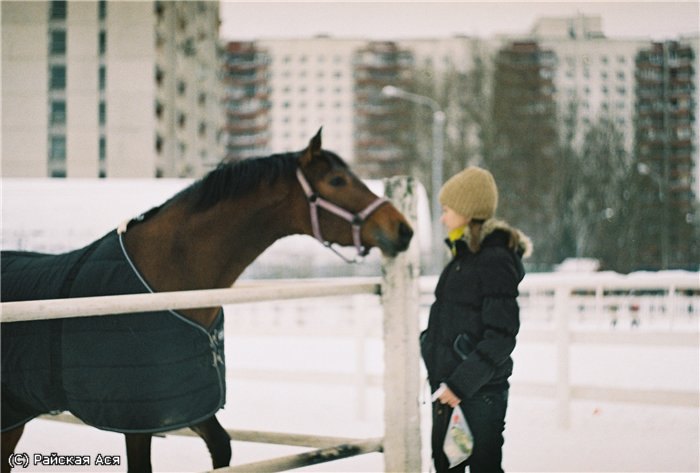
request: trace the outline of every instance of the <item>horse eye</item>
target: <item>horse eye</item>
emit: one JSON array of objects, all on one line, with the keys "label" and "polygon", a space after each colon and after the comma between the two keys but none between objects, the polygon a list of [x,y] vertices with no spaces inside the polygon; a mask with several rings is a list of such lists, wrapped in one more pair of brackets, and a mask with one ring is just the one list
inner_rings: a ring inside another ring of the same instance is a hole
[{"label": "horse eye", "polygon": [[340,187],[346,185],[346,182],[344,178],[340,176],[336,176],[332,178],[331,177],[330,184],[331,186],[336,187]]}]

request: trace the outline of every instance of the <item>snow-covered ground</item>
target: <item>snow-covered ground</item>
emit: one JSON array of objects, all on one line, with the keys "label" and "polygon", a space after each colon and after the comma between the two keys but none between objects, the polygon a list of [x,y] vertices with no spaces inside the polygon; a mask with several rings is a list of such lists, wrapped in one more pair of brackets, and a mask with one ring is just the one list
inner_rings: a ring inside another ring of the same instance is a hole
[{"label": "snow-covered ground", "polygon": [[[504,452],[504,467],[509,472],[698,472],[698,408],[656,407],[595,402],[573,402],[571,427],[565,431],[557,426],[555,402],[547,399],[512,396],[509,405]],[[229,428],[365,437],[381,436],[382,430],[382,394],[379,389],[372,390],[369,421],[358,421],[353,414],[353,389],[348,387],[291,385],[271,382],[231,380],[229,402],[218,418]],[[123,437],[118,434],[44,420],[29,423],[17,451],[31,453],[79,454],[94,457],[98,454],[120,455],[125,462]],[[152,457],[155,470],[176,472],[205,471],[211,468],[205,446],[198,438],[171,437],[154,439]],[[383,472],[382,454],[371,454],[305,468],[300,471],[345,472]],[[303,448],[271,446],[234,442],[234,465],[304,451]],[[428,409],[424,407],[424,471],[428,471]],[[31,471],[71,471],[54,467]]]},{"label": "snow-covered ground", "polygon": [[[227,428],[365,438],[382,436],[384,391],[373,382],[360,391],[354,382],[359,349],[363,350],[364,369],[370,377],[382,376],[383,347],[377,335],[381,325],[377,318],[358,322],[358,314],[372,318],[371,302],[342,300],[311,303],[311,309],[301,309],[296,305],[227,308],[226,353],[229,376],[227,406],[217,416]],[[550,343],[526,339],[527,330],[546,328],[552,321],[528,310],[523,313],[523,337],[514,354],[515,370],[507,420],[504,466],[507,471],[572,472],[700,472],[700,408],[596,401],[572,401],[570,428],[560,428],[556,400],[520,394],[518,386],[528,382],[553,383],[556,375],[556,348]],[[18,248],[57,252],[85,244],[129,218],[158,204],[184,186],[181,181],[160,181],[156,188],[143,189],[128,181],[112,181],[109,193],[91,181],[55,181],[39,183],[3,182],[3,249]],[[698,343],[693,346],[582,345],[571,347],[571,384],[687,392],[699,392],[700,365]],[[30,421],[16,451],[36,454],[118,455],[126,462],[123,435],[45,420]],[[211,465],[205,445],[200,439],[168,436],[154,439],[152,459],[155,470],[173,472],[206,471]],[[382,454],[372,454],[306,468],[302,471],[373,472],[384,470]],[[305,449],[234,442],[234,465],[302,451]],[[698,334],[697,314],[693,317],[674,318],[673,328],[657,315],[652,329]],[[633,331],[628,326],[612,328],[606,318],[591,322],[577,314],[577,330]],[[429,405],[421,404],[423,419],[423,471],[429,471]],[[125,467],[93,467],[86,468],[34,467],[23,471],[125,471]],[[322,382],[293,380],[297,374],[313,372]],[[259,373],[274,371],[280,376],[245,377],[236,373]],[[357,322],[369,337],[357,337]],[[644,318],[638,332],[647,330]]]},{"label": "snow-covered ground", "polygon": [[[574,472],[615,471],[644,472],[699,471],[699,408],[573,400],[571,404],[571,426],[566,430],[559,426],[556,400],[518,394],[518,384],[530,381],[552,383],[555,378],[555,349],[550,343],[520,343],[514,355],[516,367],[507,419],[504,465],[507,471]],[[274,328],[271,335],[242,334],[236,323],[237,314],[227,307],[226,336],[227,367],[234,375],[229,377],[227,405],[217,416],[227,428],[362,438],[380,437],[383,433],[383,390],[371,383],[360,393],[352,380],[356,369],[358,339],[351,336],[321,336],[309,326],[311,335],[281,336]],[[602,386],[698,392],[698,347],[585,346],[573,348],[571,367],[572,383]],[[125,462],[123,437],[118,434],[45,420],[37,420],[28,424],[17,452],[50,454],[119,455]],[[153,464],[157,471],[205,471],[211,467],[204,443],[200,439],[169,436],[154,439]],[[233,464],[240,464],[300,452],[306,449],[235,442]],[[382,454],[371,454],[344,460],[308,467],[302,471],[338,471],[371,472],[384,471]],[[381,376],[383,353],[380,339],[370,337],[364,341],[365,368],[368,375]],[[424,471],[429,469],[429,404],[422,403]],[[328,382],[298,382],[293,378],[300,373],[325,373]],[[287,312],[278,310],[262,319],[283,321],[298,316],[298,311],[292,306]],[[237,378],[235,372],[262,373],[278,372],[279,377]],[[358,413],[358,397],[364,394],[363,417]],[[65,469],[49,467],[32,471],[70,471]],[[333,311],[332,316],[342,320],[348,315]],[[347,377],[347,384],[337,381],[337,373]]]}]

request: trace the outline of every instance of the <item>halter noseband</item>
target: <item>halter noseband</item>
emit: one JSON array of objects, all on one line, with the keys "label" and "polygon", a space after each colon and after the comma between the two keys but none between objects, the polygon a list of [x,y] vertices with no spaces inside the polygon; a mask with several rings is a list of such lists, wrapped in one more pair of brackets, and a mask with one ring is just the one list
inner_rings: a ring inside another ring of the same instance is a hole
[{"label": "halter noseband", "polygon": [[363,257],[368,254],[369,248],[364,247],[361,242],[361,229],[362,225],[370,215],[382,205],[389,200],[383,197],[379,197],[369,204],[365,209],[358,213],[352,213],[326,200],[313,190],[301,170],[298,167],[296,171],[297,178],[307,198],[309,204],[312,229],[314,237],[325,246],[332,250],[348,263],[358,263],[358,259],[349,260],[332,247],[332,243],[325,240],[322,236],[318,216],[318,207],[321,207],[331,213],[349,222],[352,226],[352,234],[354,245],[357,251],[358,257]]}]

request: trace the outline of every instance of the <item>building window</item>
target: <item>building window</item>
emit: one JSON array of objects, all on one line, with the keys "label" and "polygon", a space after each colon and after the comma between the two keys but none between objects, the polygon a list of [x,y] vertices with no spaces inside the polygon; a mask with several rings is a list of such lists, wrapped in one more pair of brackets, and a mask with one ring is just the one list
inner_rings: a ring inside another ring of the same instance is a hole
[{"label": "building window", "polygon": [[66,84],[66,65],[54,65],[50,67],[50,90],[65,90]]},{"label": "building window", "polygon": [[98,37],[99,47],[99,54],[103,56],[106,52],[106,43],[107,39],[106,35],[106,31],[102,30],[99,33]]},{"label": "building window", "polygon": [[64,1],[57,1],[55,0],[51,2],[50,9],[50,19],[57,20],[66,19],[67,15],[67,1],[63,0]]},{"label": "building window", "polygon": [[98,174],[99,178],[103,178],[107,177],[106,166],[106,139],[104,136],[100,136],[99,141],[99,169]]},{"label": "building window", "polygon": [[163,19],[164,11],[164,7],[161,1],[157,0],[154,5],[154,11],[159,22]]},{"label": "building window", "polygon": [[103,21],[106,17],[107,13],[107,1],[105,0],[99,0],[98,7],[98,18]]},{"label": "building window", "polygon": [[106,105],[104,101],[99,102],[99,108],[98,112],[99,116],[99,125],[105,125],[106,121]]},{"label": "building window", "polygon": [[98,72],[99,88],[100,91],[104,91],[106,86],[106,67],[103,65],[101,65]]},{"label": "building window", "polygon": [[66,137],[62,135],[54,135],[50,137],[50,142],[49,157],[51,161],[64,162],[66,158]]},{"label": "building window", "polygon": [[65,55],[66,51],[66,30],[52,30],[50,37],[50,54],[55,55]]},{"label": "building window", "polygon": [[62,100],[57,101],[51,101],[51,106],[50,125],[65,125],[66,121],[66,103]]}]

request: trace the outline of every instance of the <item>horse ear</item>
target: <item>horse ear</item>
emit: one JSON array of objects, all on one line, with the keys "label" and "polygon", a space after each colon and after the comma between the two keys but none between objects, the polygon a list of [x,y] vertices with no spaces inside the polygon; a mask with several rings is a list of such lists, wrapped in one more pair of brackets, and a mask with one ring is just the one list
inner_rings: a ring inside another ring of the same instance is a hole
[{"label": "horse ear", "polygon": [[301,158],[301,164],[304,166],[308,165],[314,158],[320,154],[322,146],[322,126],[316,134],[310,141],[308,146],[304,152]]}]

